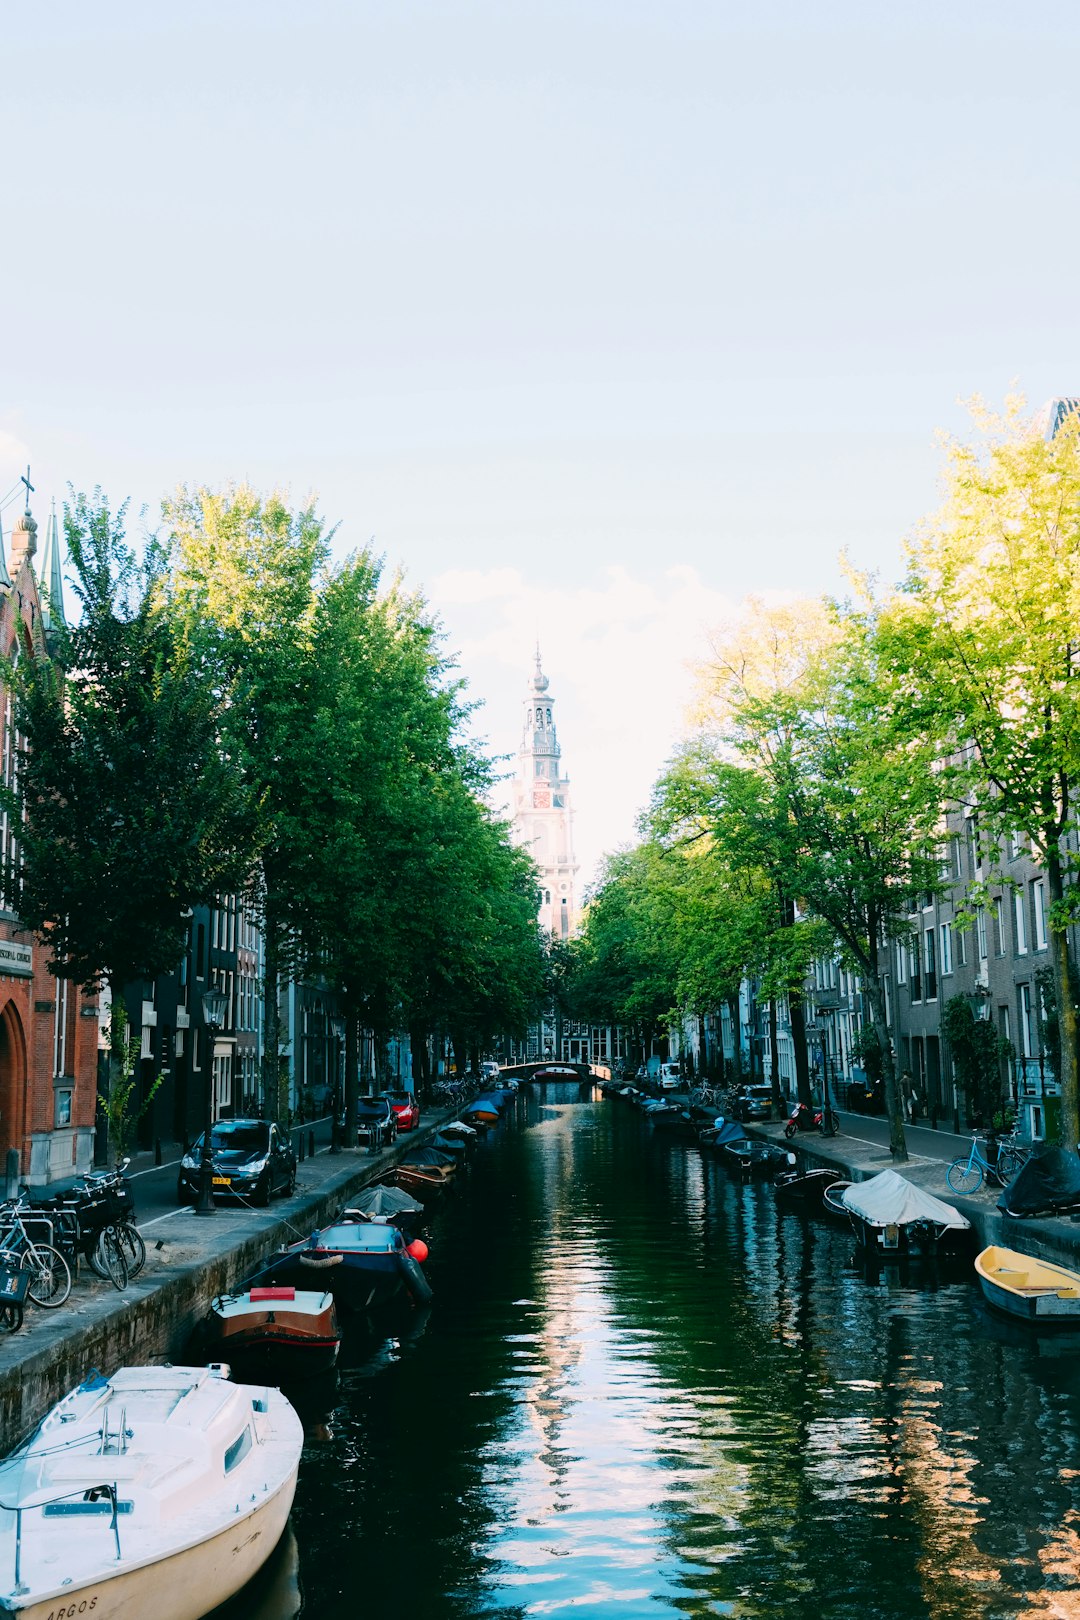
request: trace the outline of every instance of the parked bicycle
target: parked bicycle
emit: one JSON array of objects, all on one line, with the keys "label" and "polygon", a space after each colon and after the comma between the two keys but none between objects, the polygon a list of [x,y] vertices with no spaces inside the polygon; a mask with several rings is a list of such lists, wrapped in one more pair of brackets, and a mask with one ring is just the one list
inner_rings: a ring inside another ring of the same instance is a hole
[{"label": "parked bicycle", "polygon": [[[0,1205],[0,1263],[12,1264],[20,1270],[29,1273],[31,1278],[27,1291],[30,1298],[37,1304],[47,1308],[55,1308],[67,1301],[71,1288],[71,1273],[66,1259],[53,1242],[54,1231],[52,1222],[44,1215],[33,1210],[24,1197]],[[43,1229],[48,1235],[47,1241],[28,1230],[27,1221],[38,1233]]]},{"label": "parked bicycle", "polygon": [[125,1158],[113,1171],[91,1172],[69,1192],[37,1206],[38,1212],[55,1223],[57,1245],[76,1271],[81,1260],[86,1259],[97,1274],[110,1280],[120,1289],[141,1270],[146,1258],[145,1242],[135,1226],[135,1207],[130,1185],[124,1176],[129,1160]]},{"label": "parked bicycle", "polygon": [[1010,1182],[1025,1162],[1028,1156],[1026,1150],[1013,1140],[1006,1138],[987,1138],[985,1153],[981,1151],[979,1135],[975,1134],[972,1138],[968,1154],[952,1161],[945,1172],[949,1188],[958,1193],[976,1193],[982,1186],[984,1178],[996,1185],[1003,1186]]}]

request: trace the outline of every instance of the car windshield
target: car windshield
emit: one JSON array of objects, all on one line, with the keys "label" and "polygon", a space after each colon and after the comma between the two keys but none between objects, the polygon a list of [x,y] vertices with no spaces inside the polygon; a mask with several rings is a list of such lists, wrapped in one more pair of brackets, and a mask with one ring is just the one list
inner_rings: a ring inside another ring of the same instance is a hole
[{"label": "car windshield", "polygon": [[393,1094],[387,1099],[394,1107],[409,1107],[412,1103],[412,1098],[410,1094]]},{"label": "car windshield", "polygon": [[376,1119],[384,1116],[389,1106],[386,1100],[382,1098],[369,1098],[367,1099],[359,1099],[357,1105],[358,1117]]},{"label": "car windshield", "polygon": [[234,1125],[223,1124],[214,1128],[211,1137],[211,1148],[214,1153],[225,1152],[251,1154],[257,1152],[266,1153],[268,1146],[268,1128],[266,1124],[256,1122]]}]

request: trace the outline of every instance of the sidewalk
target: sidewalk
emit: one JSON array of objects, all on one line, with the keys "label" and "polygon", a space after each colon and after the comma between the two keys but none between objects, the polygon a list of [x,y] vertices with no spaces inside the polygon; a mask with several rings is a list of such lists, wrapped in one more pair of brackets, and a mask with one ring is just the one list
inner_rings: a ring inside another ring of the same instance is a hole
[{"label": "sidewalk", "polygon": [[[212,1298],[235,1287],[277,1248],[301,1238],[336,1217],[352,1195],[419,1144],[430,1139],[455,1110],[445,1108],[390,1147],[372,1155],[367,1149],[350,1149],[308,1157],[299,1165],[296,1193],[264,1210],[237,1205],[218,1205],[210,1218],[178,1211],[167,1221],[144,1231],[148,1251],[145,1269],[122,1294],[84,1266],[67,1302],[56,1310],[42,1309],[27,1301],[23,1329],[0,1340],[0,1456],[10,1450],[49,1408],[95,1368],[107,1375],[122,1365],[167,1360],[182,1363],[192,1329],[208,1312]],[[152,1169],[154,1154],[142,1155]]]},{"label": "sidewalk", "polygon": [[855,1127],[865,1116],[842,1114],[840,1134],[829,1139],[811,1131],[786,1140],[782,1123],[747,1125],[748,1134],[795,1153],[800,1165],[823,1165],[835,1168],[846,1180],[861,1181],[889,1168],[963,1213],[971,1223],[980,1249],[993,1243],[1072,1267],[1080,1267],[1080,1215],[1016,1219],[1004,1214],[996,1208],[1002,1190],[985,1182],[975,1195],[958,1195],[949,1188],[944,1171],[954,1158],[966,1155],[971,1133],[963,1137],[918,1126],[907,1130],[909,1159],[894,1166],[887,1144],[861,1141],[846,1133],[845,1127]]}]

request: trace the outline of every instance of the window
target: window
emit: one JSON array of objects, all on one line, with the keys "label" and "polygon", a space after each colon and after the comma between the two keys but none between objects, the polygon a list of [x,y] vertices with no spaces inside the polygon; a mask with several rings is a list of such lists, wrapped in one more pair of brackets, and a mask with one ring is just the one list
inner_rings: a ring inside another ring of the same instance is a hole
[{"label": "window", "polygon": [[72,1118],[72,1090],[63,1089],[55,1092],[55,1127],[60,1128],[70,1126]]},{"label": "window", "polygon": [[1015,937],[1015,953],[1021,956],[1027,954],[1028,950],[1026,898],[1022,890],[1015,890],[1013,894],[1014,923]]},{"label": "window", "polygon": [[1002,897],[998,896],[993,899],[993,930],[994,952],[995,956],[1002,957],[1005,953],[1004,907]]},{"label": "window", "polygon": [[908,945],[908,967],[910,983],[910,997],[913,1002],[921,1000],[923,993],[920,966],[919,943],[916,935]]},{"label": "window", "polygon": [[967,962],[967,933],[962,930],[957,930],[955,936],[956,960],[958,966],[964,966]]},{"label": "window", "polygon": [[924,931],[923,952],[924,956],[925,992],[927,1001],[937,999],[937,984],[935,950],[935,929],[931,926]]},{"label": "window", "polygon": [[952,924],[943,922],[940,926],[940,970],[943,977],[952,973]]},{"label": "window", "polygon": [[987,946],[986,911],[980,907],[976,917],[977,958],[980,963],[986,961],[988,953]]},{"label": "window", "polygon": [[226,1474],[232,1471],[243,1459],[251,1449],[252,1442],[250,1426],[247,1426],[237,1438],[226,1448],[224,1456],[224,1470]]},{"label": "window", "polygon": [[951,868],[951,877],[957,881],[963,877],[962,850],[962,844],[959,836],[953,836],[950,840]]},{"label": "window", "polygon": [[896,976],[898,985],[907,984],[907,948],[903,942],[896,942]]},{"label": "window", "polygon": [[1040,950],[1045,949],[1047,944],[1045,892],[1045,883],[1041,879],[1031,884],[1034,921],[1034,937],[1035,949]]},{"label": "window", "polygon": [[1025,1059],[1035,1056],[1035,1049],[1032,1011],[1031,988],[1029,984],[1020,984],[1018,988],[1019,1029],[1021,1054]]}]

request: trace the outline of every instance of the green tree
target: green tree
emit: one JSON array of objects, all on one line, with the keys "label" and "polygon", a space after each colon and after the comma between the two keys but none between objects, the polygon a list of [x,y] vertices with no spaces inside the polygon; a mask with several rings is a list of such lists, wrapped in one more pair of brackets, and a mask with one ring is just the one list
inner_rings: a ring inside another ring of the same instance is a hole
[{"label": "green tree", "polygon": [[[74,629],[58,625],[50,658],[39,648],[17,648],[5,671],[13,696],[19,762],[14,785],[3,794],[4,806],[19,826],[18,856],[5,881],[23,923],[48,942],[51,972],[90,988],[108,985],[114,1009],[121,1007],[124,984],[173,970],[183,953],[191,908],[243,883],[249,866],[250,806],[234,761],[222,744],[222,712],[218,694],[160,611],[164,557],[153,541],[140,562],[124,539],[125,507],[114,514],[98,490],[92,498],[80,493],[65,508],[64,527],[80,612]],[[123,1062],[123,1020],[112,1018],[112,1079],[119,1077]]]},{"label": "green tree", "polygon": [[1046,871],[1050,898],[1049,931],[1061,1032],[1061,1126],[1064,1145],[1075,1149],[1080,1136],[1076,1002],[1071,990],[1067,927],[1078,905],[1075,882],[1076,787],[1080,750],[1080,419],[1070,415],[1051,438],[1023,416],[1022,402],[1013,400],[1002,418],[976,407],[977,440],[950,446],[946,502],[912,542],[904,587],[883,619],[894,703],[916,745],[928,735],[938,743],[942,789],[976,811],[992,863],[1006,836],[1023,834]]},{"label": "green tree", "polygon": [[896,729],[880,673],[877,615],[868,608],[859,613],[809,603],[756,615],[766,656],[755,668],[729,654],[718,662],[717,678],[724,742],[748,768],[761,776],[790,826],[788,892],[799,897],[802,908],[828,926],[847,964],[859,974],[881,1054],[893,1157],[907,1159],[902,1112],[877,961],[880,944],[903,930],[899,901],[914,892],[938,888],[940,873],[938,834],[941,807],[933,742]]},{"label": "green tree", "polygon": [[1001,1069],[1002,1059],[1010,1049],[1008,1043],[1000,1037],[989,1019],[976,1017],[966,998],[960,995],[949,998],[942,1011],[941,1026],[949,1046],[957,1077],[971,1112],[989,1126],[1001,1116],[1006,1100],[1003,1091]]},{"label": "green tree", "polygon": [[293,512],[280,494],[263,498],[245,485],[216,492],[206,488],[182,489],[162,506],[168,537],[168,601],[170,621],[192,662],[221,695],[229,746],[258,818],[253,843],[258,856],[257,898],[262,910],[264,949],[263,1022],[263,1103],[268,1118],[279,1113],[280,984],[311,947],[314,928],[311,903],[298,871],[295,807],[305,802],[309,774],[320,769],[323,715],[313,698],[312,630],[316,608],[316,580],[327,555],[329,537],[312,505]]}]

